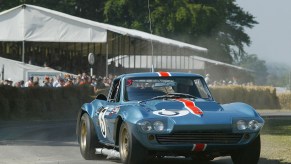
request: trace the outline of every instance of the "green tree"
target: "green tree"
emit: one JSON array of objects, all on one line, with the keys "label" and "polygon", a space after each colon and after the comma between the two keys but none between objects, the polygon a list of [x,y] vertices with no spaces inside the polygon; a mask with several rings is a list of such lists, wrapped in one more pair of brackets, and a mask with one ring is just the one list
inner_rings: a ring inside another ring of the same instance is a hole
[{"label": "green tree", "polygon": [[[209,49],[209,57],[218,60],[230,63],[241,60],[241,58],[245,55],[244,46],[249,46],[251,42],[249,36],[244,32],[244,28],[252,28],[257,23],[252,15],[244,11],[240,7],[236,5],[234,0],[150,0],[149,8],[151,11],[151,17],[153,33],[159,35],[202,46]],[[105,4],[104,14],[105,16],[105,22],[112,24],[140,30],[150,32],[149,24],[148,1],[146,0],[137,0],[133,1],[127,0],[107,0]]]},{"label": "green tree", "polygon": [[289,88],[291,77],[291,69],[289,65],[274,63],[270,63],[267,65],[269,76],[268,74],[267,80],[267,84],[270,85],[274,86],[283,87]]},{"label": "green tree", "polygon": [[254,71],[253,74],[255,81],[256,84],[261,85],[265,85],[267,81],[268,73],[265,61],[264,60],[260,60],[255,54],[250,54],[252,55],[245,55],[242,59],[240,63],[240,66],[250,69]]}]

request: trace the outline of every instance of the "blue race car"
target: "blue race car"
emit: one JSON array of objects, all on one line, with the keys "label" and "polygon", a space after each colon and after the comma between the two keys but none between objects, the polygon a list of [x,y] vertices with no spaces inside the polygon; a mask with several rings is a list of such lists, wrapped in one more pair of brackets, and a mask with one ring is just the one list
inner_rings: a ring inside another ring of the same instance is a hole
[{"label": "blue race car", "polygon": [[208,161],[220,156],[231,156],[234,163],[244,163],[250,164],[258,162],[260,155],[260,131],[264,124],[264,120],[260,116],[251,106],[241,103],[220,104],[214,101],[203,77],[196,74],[168,72],[152,72],[150,73],[137,73],[121,75],[113,80],[108,96],[102,95],[98,95],[95,100],[82,106],[77,119],[77,127],[76,131],[80,145],[80,149],[82,156],[86,159],[99,159],[103,156],[95,153],[100,148],[109,148],[115,150],[120,156],[121,162],[125,164],[140,164],[144,163],[151,158],[159,158],[167,156],[183,156],[190,159]]}]

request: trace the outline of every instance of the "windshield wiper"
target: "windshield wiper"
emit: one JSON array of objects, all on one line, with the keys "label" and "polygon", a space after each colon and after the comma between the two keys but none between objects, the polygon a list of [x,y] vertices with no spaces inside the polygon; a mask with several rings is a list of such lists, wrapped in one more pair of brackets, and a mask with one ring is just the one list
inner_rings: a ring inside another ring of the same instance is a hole
[{"label": "windshield wiper", "polygon": [[182,93],[168,93],[168,95],[172,95],[176,97],[181,97],[188,98],[192,98],[197,99],[197,97],[190,94]]},{"label": "windshield wiper", "polygon": [[160,99],[168,99],[178,97],[174,95],[165,94],[167,95],[156,96],[149,99],[143,100],[138,102],[141,103],[148,101]]},{"label": "windshield wiper", "polygon": [[166,99],[179,98],[183,97],[184,98],[192,98],[196,99],[197,97],[194,96],[189,94],[181,93],[167,93],[169,94],[158,96],[156,96],[152,98],[140,101],[138,102],[141,103],[148,101],[160,99]]}]

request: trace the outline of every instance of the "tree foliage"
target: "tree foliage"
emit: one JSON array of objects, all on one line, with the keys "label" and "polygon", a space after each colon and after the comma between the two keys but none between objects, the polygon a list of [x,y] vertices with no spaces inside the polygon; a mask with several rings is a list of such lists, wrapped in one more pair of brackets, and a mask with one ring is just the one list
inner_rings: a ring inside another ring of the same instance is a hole
[{"label": "tree foliage", "polygon": [[250,38],[244,31],[245,28],[251,28],[257,23],[254,18],[250,13],[246,12],[235,3],[235,0],[97,0],[23,0],[0,0],[0,11],[8,9],[24,3],[36,5],[59,11],[80,17],[134,29],[150,32],[150,22],[153,34],[159,35],[208,48],[209,52],[207,57],[229,63],[240,61],[245,54],[244,47],[250,45]]},{"label": "tree foliage", "polygon": [[245,55],[240,63],[241,66],[252,70],[254,71],[253,74],[255,81],[255,83],[261,85],[266,84],[268,75],[268,73],[265,61],[263,60],[258,59],[257,55],[253,54],[251,55]]},{"label": "tree foliage", "polygon": [[[252,15],[246,12],[236,4],[234,0],[150,0],[149,8],[151,11],[151,20],[153,32],[155,34],[167,37],[202,46],[209,49],[209,57],[218,60],[230,63],[241,60],[245,53],[244,46],[249,46],[251,42],[249,36],[245,33],[244,28],[252,28],[257,23]],[[104,12],[106,19],[104,20],[108,23],[150,32],[148,6],[148,1],[142,0],[131,1],[129,0],[107,0],[105,4],[105,8]]]},{"label": "tree foliage", "polygon": [[267,78],[267,84],[270,85],[281,87],[283,87],[290,88],[291,78],[291,67],[289,65],[285,65],[280,63],[268,63],[267,68],[268,68],[268,72],[269,74]]}]

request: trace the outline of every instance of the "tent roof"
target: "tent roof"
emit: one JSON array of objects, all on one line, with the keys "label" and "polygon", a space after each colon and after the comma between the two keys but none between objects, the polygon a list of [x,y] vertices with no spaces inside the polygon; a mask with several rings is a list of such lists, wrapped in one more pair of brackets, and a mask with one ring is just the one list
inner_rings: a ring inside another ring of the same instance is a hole
[{"label": "tent roof", "polygon": [[189,56],[192,58],[196,60],[197,60],[213,64],[218,65],[224,66],[237,69],[240,70],[242,70],[250,72],[254,72],[253,70],[245,68],[230,64],[214,60],[208,59],[202,57],[196,56]]},{"label": "tent roof", "polygon": [[21,5],[6,11],[0,13],[0,40],[5,41],[30,41],[53,42],[106,42],[107,36],[107,30],[97,26],[95,22],[83,19],[59,12],[36,6],[30,5]]},{"label": "tent roof", "polygon": [[1,71],[3,68],[5,71],[4,75],[4,79],[12,78],[10,79],[14,81],[14,82],[22,80],[27,80],[26,75],[26,73],[31,72],[36,73],[55,74],[65,74],[65,72],[58,71],[51,68],[46,67],[42,67],[29,64],[26,64],[22,62],[5,58],[1,57],[0,58],[0,67]]},{"label": "tent roof", "polygon": [[[224,66],[229,68],[233,68],[239,70],[241,70],[249,72],[254,72],[253,70],[249,69],[248,69],[234,65],[222,62],[209,59],[197,56],[188,56],[190,57],[189,61],[190,59],[194,60],[199,61],[206,63],[209,63],[215,65]],[[110,59],[107,61],[109,65],[110,64],[112,60],[113,61],[117,62],[122,60],[125,59],[130,58],[134,58],[134,56],[122,55],[115,57]],[[151,68],[151,66],[149,67],[147,67],[147,65],[146,63],[142,65],[144,66],[143,68]],[[151,59],[151,56],[149,56],[143,55],[145,56]],[[128,65],[124,66],[127,68],[130,66]],[[116,63],[116,67],[118,67],[118,63]],[[134,60],[130,60],[127,62],[131,61],[134,62]],[[177,59],[178,56],[172,56],[175,57]],[[137,62],[141,62],[145,63],[143,61],[139,61]],[[136,65],[141,65],[140,63]],[[125,62],[125,64],[129,64],[127,63]],[[133,65],[132,63],[131,65]],[[193,66],[194,68],[194,65]]]},{"label": "tent roof", "polygon": [[123,35],[139,38],[146,40],[151,40],[155,42],[177,46],[183,48],[189,48],[196,51],[201,52],[207,52],[207,49],[193,45],[178,41],[166,38],[140,31],[111,25],[97,22],[73,16],[56,11],[32,5],[24,4],[8,10],[4,11],[0,13],[0,41],[30,41],[53,42],[107,42],[107,31],[114,32]]},{"label": "tent roof", "polygon": [[207,49],[202,47],[201,47],[186,43],[171,39],[148,33],[141,31],[136,30],[134,29],[130,29],[112,25],[101,23],[99,23],[99,26],[110,31],[124,35],[131,36],[131,37],[140,38],[146,40],[151,40],[155,42],[160,42],[160,43],[172,45],[177,46],[183,48],[188,48],[201,52],[207,52]]}]

